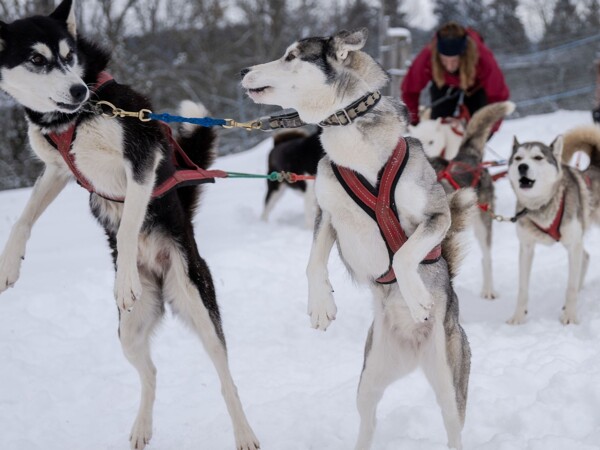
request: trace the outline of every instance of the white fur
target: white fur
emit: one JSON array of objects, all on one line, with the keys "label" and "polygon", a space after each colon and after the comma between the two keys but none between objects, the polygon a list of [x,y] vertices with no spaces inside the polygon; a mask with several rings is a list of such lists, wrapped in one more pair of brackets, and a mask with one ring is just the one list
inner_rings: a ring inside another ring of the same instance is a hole
[{"label": "white fur", "polygon": [[409,134],[421,141],[424,150],[429,159],[442,156],[449,161],[457,155],[463,137],[452,128],[464,133],[464,127],[460,121],[456,120],[456,123],[443,123],[441,118],[433,120],[422,120],[415,126],[409,126]]}]

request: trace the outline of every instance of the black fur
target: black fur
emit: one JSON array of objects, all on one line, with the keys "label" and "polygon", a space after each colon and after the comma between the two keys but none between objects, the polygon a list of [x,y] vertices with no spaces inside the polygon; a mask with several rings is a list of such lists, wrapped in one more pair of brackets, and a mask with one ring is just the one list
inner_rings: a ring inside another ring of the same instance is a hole
[{"label": "black fur", "polygon": [[[299,174],[304,174],[315,175],[317,170],[317,166],[324,153],[320,140],[321,128],[308,136],[300,134],[296,131],[281,133],[275,137],[274,146],[269,155],[268,160],[268,173],[284,171]],[[274,181],[267,180],[267,192],[265,200],[266,205],[273,193],[281,188],[281,183]],[[306,181],[299,181],[294,183],[286,183],[290,187],[305,192],[306,190]]]}]

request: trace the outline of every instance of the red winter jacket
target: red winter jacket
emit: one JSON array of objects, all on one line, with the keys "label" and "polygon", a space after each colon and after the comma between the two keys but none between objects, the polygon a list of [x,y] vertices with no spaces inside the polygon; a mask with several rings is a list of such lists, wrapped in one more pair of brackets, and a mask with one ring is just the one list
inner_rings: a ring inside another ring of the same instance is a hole
[{"label": "red winter jacket", "polygon": [[[485,91],[488,103],[492,103],[507,100],[510,94],[502,73],[490,49],[486,47],[476,30],[466,28],[467,33],[477,45],[479,55],[474,86],[481,86]],[[431,46],[436,44],[435,38],[431,43],[426,46],[416,57],[412,63],[401,85],[402,99],[407,106],[411,115],[411,123],[418,123],[418,110],[420,93],[432,79],[431,54]],[[445,85],[460,87],[460,80],[458,74],[452,74],[445,72]]]}]

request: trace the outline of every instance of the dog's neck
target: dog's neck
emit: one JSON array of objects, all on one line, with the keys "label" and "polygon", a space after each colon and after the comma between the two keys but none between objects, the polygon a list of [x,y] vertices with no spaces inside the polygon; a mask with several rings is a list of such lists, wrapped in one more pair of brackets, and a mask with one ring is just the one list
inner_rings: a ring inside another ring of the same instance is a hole
[{"label": "dog's neck", "polygon": [[554,218],[559,207],[564,191],[564,187],[562,183],[562,178],[559,178],[549,191],[547,195],[541,196],[538,198],[525,198],[522,196],[518,196],[517,209],[520,210],[524,208],[528,211],[528,216],[539,219],[542,224],[548,217],[550,221]]},{"label": "dog's neck", "polygon": [[321,137],[324,150],[332,161],[337,165],[349,168],[366,177],[369,182],[375,185],[380,171],[388,160],[397,144],[399,137],[406,133],[406,125],[402,118],[397,115],[389,99],[384,97],[372,111],[360,117],[350,125],[324,128]]}]

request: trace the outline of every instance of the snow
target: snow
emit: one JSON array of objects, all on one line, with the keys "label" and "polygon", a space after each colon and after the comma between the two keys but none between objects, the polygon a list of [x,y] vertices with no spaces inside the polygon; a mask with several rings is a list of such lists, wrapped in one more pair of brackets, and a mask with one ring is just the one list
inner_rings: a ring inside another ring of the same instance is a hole
[{"label": "snow", "polygon": [[[339,315],[325,334],[311,329],[306,311],[306,281],[304,273],[312,236],[303,225],[302,199],[288,191],[267,224],[259,220],[266,186],[262,180],[220,180],[206,188],[201,208],[195,220],[200,252],[209,263],[216,285],[228,344],[231,369],[250,422],[265,450],[345,450],[353,447],[358,428],[355,395],[362,364],[362,350],[372,314],[368,290],[352,284],[334,250],[329,264]],[[117,311],[112,294],[113,270],[103,233],[87,209],[87,193],[72,182],[42,216],[33,231],[18,284],[0,296],[0,450],[125,449],[138,404],[139,384],[136,372],[123,357],[117,337]],[[512,223],[494,224],[494,276],[500,298],[489,302],[478,297],[481,285],[480,251],[471,232],[465,235],[470,249],[455,284],[461,304],[462,321],[472,346],[472,370],[463,440],[465,449],[492,450],[587,450],[600,449],[600,270],[600,229],[591,229],[585,241],[593,259],[578,304],[581,325],[562,326],[558,320],[568,280],[566,251],[560,246],[538,247],[533,269],[528,323],[516,327],[505,324],[516,304],[518,269],[518,243]],[[232,427],[221,396],[217,375],[197,338],[168,313],[154,340],[153,355],[159,374],[151,449],[234,449]],[[374,450],[441,450],[447,446],[440,410],[422,373],[418,371],[390,386],[380,404]],[[504,158],[509,155],[513,134],[521,141],[536,139],[548,143],[568,128],[591,121],[589,111],[563,111],[506,121],[489,145]],[[217,159],[214,168],[264,174],[270,139],[250,151]],[[0,242],[2,246],[30,193],[29,189],[0,192]],[[513,215],[515,200],[507,179],[497,182],[498,213]]]}]

